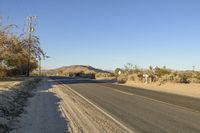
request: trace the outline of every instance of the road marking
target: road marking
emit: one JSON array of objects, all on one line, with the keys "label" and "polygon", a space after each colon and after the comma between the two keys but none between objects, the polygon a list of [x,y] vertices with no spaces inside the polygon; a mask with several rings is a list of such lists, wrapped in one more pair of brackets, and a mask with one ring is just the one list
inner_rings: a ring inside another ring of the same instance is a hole
[{"label": "road marking", "polygon": [[98,86],[111,89],[111,90],[121,93],[132,96],[133,94],[134,93],[125,92],[120,90],[114,89],[110,87],[100,85],[96,84],[94,85]]},{"label": "road marking", "polygon": [[129,92],[125,92],[114,88],[102,85],[96,84],[95,85],[106,88],[110,89],[114,91],[118,92],[132,96],[136,94],[134,94]]},{"label": "road marking", "polygon": [[[121,126],[123,128],[130,133],[136,133],[130,129],[126,126],[114,118],[109,114],[107,113],[102,109],[96,105],[92,102],[90,101],[82,95],[74,90],[70,87],[68,85],[64,84],[64,86],[65,86],[74,93],[83,99],[97,109],[112,120],[117,124]],[[60,83],[62,83],[61,81]]]},{"label": "road marking", "polygon": [[200,111],[195,110],[185,107],[173,104],[167,102],[161,101],[151,98],[136,94],[127,92],[119,91],[121,90],[114,89],[114,86],[113,88],[111,87],[106,86],[102,85],[97,85],[97,84],[95,85],[99,86],[113,90],[119,92],[129,95],[131,94],[132,96],[135,95],[135,96],[143,98],[149,100],[157,102],[164,104],[166,104],[170,106],[173,106],[177,108],[181,109],[185,111],[187,110],[192,112],[193,113],[198,113],[199,115]]},{"label": "road marking", "polygon": [[131,95],[130,96],[134,94],[126,92],[125,92],[118,90],[113,90],[127,95]]}]

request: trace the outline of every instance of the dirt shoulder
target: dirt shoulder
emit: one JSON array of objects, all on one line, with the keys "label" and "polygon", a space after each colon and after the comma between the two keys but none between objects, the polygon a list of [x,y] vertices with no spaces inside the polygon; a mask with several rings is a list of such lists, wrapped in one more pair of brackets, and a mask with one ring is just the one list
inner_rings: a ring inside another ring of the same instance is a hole
[{"label": "dirt shoulder", "polygon": [[40,84],[35,93],[35,96],[29,99],[28,106],[25,108],[26,112],[21,115],[14,125],[14,130],[11,131],[11,133],[67,133],[68,131],[66,120],[63,116],[60,110],[59,105],[60,100],[52,91],[53,88],[47,78],[43,78],[42,82]]},{"label": "dirt shoulder", "polygon": [[24,108],[26,105],[28,98],[33,96],[33,90],[36,88],[37,84],[41,81],[37,78],[29,78],[27,79],[20,83],[21,82],[10,82],[12,81],[0,82],[0,83],[2,86],[0,93],[0,132],[2,133],[6,133],[10,131],[11,129],[12,121],[17,118],[21,114],[24,112]]},{"label": "dirt shoulder", "polygon": [[176,94],[186,96],[198,98],[200,98],[200,84],[185,84],[171,83],[167,83],[160,86],[159,85],[155,83],[151,84],[146,84],[138,82],[129,81],[125,84],[123,85],[130,86],[140,88],[146,89],[149,90],[159,91],[163,92]]}]

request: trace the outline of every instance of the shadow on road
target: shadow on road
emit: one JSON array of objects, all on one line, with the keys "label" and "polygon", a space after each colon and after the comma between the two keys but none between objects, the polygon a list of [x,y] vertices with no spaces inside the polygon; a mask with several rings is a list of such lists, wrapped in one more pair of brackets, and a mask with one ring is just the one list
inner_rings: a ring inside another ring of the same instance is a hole
[{"label": "shadow on road", "polygon": [[105,79],[100,80],[90,79],[76,78],[69,77],[57,76],[50,76],[49,78],[53,80],[55,80],[51,82],[56,82],[57,85],[59,82],[62,82],[62,84],[79,84],[88,83],[86,84],[92,83],[90,84],[95,83],[114,83],[117,81],[115,80],[105,80],[107,79],[103,80]]}]

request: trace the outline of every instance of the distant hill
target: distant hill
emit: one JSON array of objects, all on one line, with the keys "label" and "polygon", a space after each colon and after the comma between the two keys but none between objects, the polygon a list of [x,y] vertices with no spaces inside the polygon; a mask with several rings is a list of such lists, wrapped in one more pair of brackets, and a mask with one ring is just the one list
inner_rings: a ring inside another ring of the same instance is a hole
[{"label": "distant hill", "polygon": [[95,68],[91,66],[81,65],[72,65],[70,66],[65,66],[58,68],[49,70],[45,70],[44,73],[47,75],[53,75],[68,76],[72,76],[77,75],[79,76],[84,74],[85,75],[92,75],[100,77],[111,77],[112,75],[112,73],[110,72]]},{"label": "distant hill", "polygon": [[63,73],[109,73],[109,72],[99,69],[97,69],[91,66],[79,65],[73,65],[71,66],[66,66],[59,68],[55,69],[58,71],[63,71]]}]

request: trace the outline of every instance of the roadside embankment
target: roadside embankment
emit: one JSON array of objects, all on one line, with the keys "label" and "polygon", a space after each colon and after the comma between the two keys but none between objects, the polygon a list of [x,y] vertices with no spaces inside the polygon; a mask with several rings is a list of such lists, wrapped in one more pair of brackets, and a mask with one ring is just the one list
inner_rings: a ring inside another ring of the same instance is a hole
[{"label": "roadside embankment", "polygon": [[44,77],[37,87],[37,88],[34,92],[34,96],[28,99],[27,106],[24,108],[25,112],[20,115],[13,123],[13,124],[12,128],[14,129],[9,133],[68,133],[67,121],[63,116],[61,111],[59,107],[60,99],[60,98],[55,95],[52,91],[54,88],[52,88],[52,84],[49,82],[48,78]]},{"label": "roadside embankment", "polygon": [[13,120],[21,114],[24,110],[24,106],[26,106],[27,99],[32,96],[34,95],[33,91],[41,80],[40,78],[29,78],[20,83],[17,83],[17,82],[10,86],[6,85],[8,86],[1,87],[0,96],[0,133],[6,133],[10,131],[11,129],[10,127]]}]

